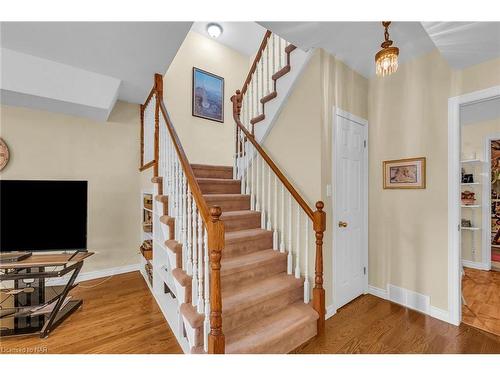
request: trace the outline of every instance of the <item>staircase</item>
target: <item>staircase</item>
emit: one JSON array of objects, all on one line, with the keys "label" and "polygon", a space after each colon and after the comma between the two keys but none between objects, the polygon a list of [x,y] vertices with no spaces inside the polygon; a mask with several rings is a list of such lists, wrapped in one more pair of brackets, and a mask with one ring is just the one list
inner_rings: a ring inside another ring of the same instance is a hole
[{"label": "staircase", "polygon": [[[142,129],[154,129],[154,162],[142,159],[143,168],[154,167],[155,209],[161,231],[156,230],[153,252],[153,269],[165,270],[172,279],[171,286],[165,278],[164,292],[174,295],[178,309],[178,334],[187,339],[190,353],[288,353],[315,336],[323,333],[325,314],[323,280],[322,240],[325,227],[325,215],[322,202],[317,202],[315,211],[307,204],[253,136],[254,129],[265,116],[265,104],[278,96],[275,81],[290,71],[290,54],[296,48],[267,31],[242,90],[233,95],[233,115],[236,125],[234,166],[222,166],[190,164],[184,152],[162,99],[162,76],[155,75],[155,85],[145,104],[141,107]],[[309,267],[310,250],[316,244],[314,267]],[[311,288],[311,272],[314,271],[314,288]],[[154,125],[145,125],[146,120],[154,119]],[[311,222],[316,241],[312,242]]]}]

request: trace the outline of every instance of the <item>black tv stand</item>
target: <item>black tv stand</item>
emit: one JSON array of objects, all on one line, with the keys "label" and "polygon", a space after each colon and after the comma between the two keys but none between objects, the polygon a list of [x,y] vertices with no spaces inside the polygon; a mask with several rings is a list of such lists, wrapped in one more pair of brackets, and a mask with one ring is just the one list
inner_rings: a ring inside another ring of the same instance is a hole
[{"label": "black tv stand", "polygon": [[[0,281],[14,281],[14,288],[1,290],[2,294],[15,293],[9,298],[2,297],[2,304],[9,302],[10,306],[1,306],[0,313],[1,324],[0,337],[39,332],[40,337],[44,338],[72,313],[78,309],[84,302],[80,299],[73,299],[67,295],[76,285],[75,281],[83,265],[84,259],[92,255],[92,252],[78,251],[74,254],[36,254],[18,261],[8,262],[0,261]],[[69,278],[63,285],[46,287],[46,279],[57,278],[69,275]]]}]

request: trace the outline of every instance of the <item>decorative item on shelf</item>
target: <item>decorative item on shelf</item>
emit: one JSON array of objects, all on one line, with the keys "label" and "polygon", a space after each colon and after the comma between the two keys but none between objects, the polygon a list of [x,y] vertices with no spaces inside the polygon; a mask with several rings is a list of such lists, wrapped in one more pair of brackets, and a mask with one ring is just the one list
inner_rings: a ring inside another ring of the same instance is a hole
[{"label": "decorative item on shelf", "polygon": [[383,189],[426,189],[426,157],[420,157],[418,158],[414,158],[384,161],[383,164]]},{"label": "decorative item on shelf", "polygon": [[474,179],[473,174],[463,174],[462,177],[462,183],[474,183]]},{"label": "decorative item on shelf", "polygon": [[197,68],[193,67],[192,90],[192,115],[198,117],[224,123],[224,78]]},{"label": "decorative item on shelf", "polygon": [[467,205],[472,205],[476,203],[475,193],[470,191],[465,191],[461,193],[461,198],[462,204]]},{"label": "decorative item on shelf", "polygon": [[145,240],[140,247],[140,251],[143,256],[146,260],[151,260],[152,258],[153,252],[152,254],[153,247],[152,240]]},{"label": "decorative item on shelf", "polygon": [[8,163],[10,159],[10,154],[8,146],[2,138],[0,138],[0,171],[4,169]]},{"label": "decorative item on shelf", "polygon": [[461,219],[461,227],[466,228],[471,228],[472,226],[471,220],[465,219]]},{"label": "decorative item on shelf", "polygon": [[152,233],[152,224],[150,223],[143,223],[143,231],[147,233]]},{"label": "decorative item on shelf", "polygon": [[153,268],[149,260],[145,263],[145,271],[147,275],[149,282],[152,287],[153,283]]},{"label": "decorative item on shelf", "polygon": [[376,69],[376,74],[383,77],[392,74],[396,72],[398,68],[398,61],[399,49],[393,45],[393,41],[389,39],[389,33],[388,29],[391,23],[390,21],[383,21],[382,24],[385,30],[384,35],[385,40],[381,45],[382,49],[375,55]]},{"label": "decorative item on shelf", "polygon": [[152,210],[153,206],[153,202],[152,195],[150,194],[145,194],[144,197],[144,203],[143,201],[144,208],[151,210]]}]

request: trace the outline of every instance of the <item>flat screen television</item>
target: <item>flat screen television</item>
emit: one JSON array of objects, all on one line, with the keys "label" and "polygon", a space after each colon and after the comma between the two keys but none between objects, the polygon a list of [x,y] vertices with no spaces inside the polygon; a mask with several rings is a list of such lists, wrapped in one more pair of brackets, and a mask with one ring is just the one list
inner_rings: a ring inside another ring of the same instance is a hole
[{"label": "flat screen television", "polygon": [[87,249],[87,193],[88,185],[87,181],[57,181],[25,180],[0,180],[0,252],[23,251],[82,250]]}]

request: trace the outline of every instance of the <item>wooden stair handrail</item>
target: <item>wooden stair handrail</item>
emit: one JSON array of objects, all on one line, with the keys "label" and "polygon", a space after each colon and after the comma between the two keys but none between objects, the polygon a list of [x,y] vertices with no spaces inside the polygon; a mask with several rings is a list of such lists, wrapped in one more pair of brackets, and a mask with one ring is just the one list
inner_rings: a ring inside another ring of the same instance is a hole
[{"label": "wooden stair handrail", "polygon": [[267,45],[269,39],[272,34],[271,31],[267,30],[264,36],[259,48],[252,65],[245,81],[242,88],[241,93],[244,94],[246,93],[248,86],[251,82],[252,76],[255,71],[257,67],[257,64],[261,57],[263,52]]},{"label": "wooden stair handrail", "polygon": [[162,98],[159,99],[159,107],[164,119],[175,149],[184,172],[185,173],[187,182],[197,206],[204,223],[207,228],[210,221],[210,217],[209,208],[204,198],[190,163],[187,158],[177,133],[173,126]]},{"label": "wooden stair handrail", "polygon": [[241,104],[242,95],[239,89],[237,90],[235,95],[230,99],[233,103],[233,117],[238,127],[245,135],[269,166],[297,202],[312,221],[314,221],[314,211],[307,203],[289,181],[270,157],[255,139],[253,135],[249,132],[241,122],[239,118],[239,110],[235,110],[238,106],[238,100]]}]

